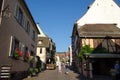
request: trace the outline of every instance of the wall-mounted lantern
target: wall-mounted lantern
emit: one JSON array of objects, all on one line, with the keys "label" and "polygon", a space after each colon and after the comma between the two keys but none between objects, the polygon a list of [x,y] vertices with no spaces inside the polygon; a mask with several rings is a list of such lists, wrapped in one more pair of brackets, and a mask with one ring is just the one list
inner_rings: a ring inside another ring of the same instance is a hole
[{"label": "wall-mounted lantern", "polygon": [[11,12],[8,4],[2,11],[2,17],[9,18],[11,17]]}]

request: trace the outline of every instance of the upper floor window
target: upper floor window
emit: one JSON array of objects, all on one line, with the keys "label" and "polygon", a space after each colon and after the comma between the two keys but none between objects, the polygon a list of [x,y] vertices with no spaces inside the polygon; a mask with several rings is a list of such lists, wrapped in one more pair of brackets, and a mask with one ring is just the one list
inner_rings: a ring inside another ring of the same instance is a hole
[{"label": "upper floor window", "polygon": [[40,48],[40,54],[42,54],[42,48]]},{"label": "upper floor window", "polygon": [[35,31],[33,30],[32,34],[32,38],[35,42]]},{"label": "upper floor window", "polygon": [[0,0],[0,13],[1,15],[2,6],[3,0]]},{"label": "upper floor window", "polygon": [[15,12],[15,16],[18,22],[22,25],[23,16],[23,12],[22,11],[18,5],[16,5]]},{"label": "upper floor window", "polygon": [[26,29],[27,33],[30,33],[30,25],[28,20],[26,24]]},{"label": "upper floor window", "polygon": [[37,43],[40,44],[44,43],[43,42],[43,40],[41,40]]}]

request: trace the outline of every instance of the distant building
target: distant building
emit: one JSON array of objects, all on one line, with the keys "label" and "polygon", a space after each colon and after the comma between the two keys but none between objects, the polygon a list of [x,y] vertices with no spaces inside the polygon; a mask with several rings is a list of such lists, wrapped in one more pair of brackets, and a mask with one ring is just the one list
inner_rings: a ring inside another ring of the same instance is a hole
[{"label": "distant building", "polygon": [[[26,59],[30,58],[30,56],[36,56],[37,39],[37,35],[39,32],[35,22],[27,6],[25,1],[23,0],[0,0],[0,65],[12,65],[12,73],[16,73],[14,75],[21,73],[23,73],[27,71],[29,67],[29,65]],[[20,75],[19,77],[21,77]],[[26,57],[27,55],[27,58]]]},{"label": "distant building", "polygon": [[55,44],[52,40],[52,39],[47,36],[42,30],[38,24],[37,25],[37,26],[39,30],[40,34],[38,36],[37,51],[37,56],[39,56],[42,62],[42,69],[45,69],[46,67],[46,63],[49,58],[54,58],[55,56],[56,48]]},{"label": "distant building", "polygon": [[66,61],[66,52],[56,52],[56,54],[54,55],[59,56],[61,62],[62,61]]},{"label": "distant building", "polygon": [[72,60],[73,62],[72,56],[73,58],[72,53],[72,47],[71,44],[68,48],[69,57],[70,61],[69,59],[70,65],[72,65]]}]

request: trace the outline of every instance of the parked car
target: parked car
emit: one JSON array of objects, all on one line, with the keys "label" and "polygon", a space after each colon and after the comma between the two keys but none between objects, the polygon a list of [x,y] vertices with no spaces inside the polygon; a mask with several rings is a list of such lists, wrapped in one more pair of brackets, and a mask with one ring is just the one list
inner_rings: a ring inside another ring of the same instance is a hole
[{"label": "parked car", "polygon": [[51,63],[52,64],[46,64],[46,69],[52,70],[56,68],[55,64]]},{"label": "parked car", "polygon": [[53,60],[49,58],[47,61],[46,65],[46,69],[51,69],[51,70],[56,68],[56,66],[53,61]]}]

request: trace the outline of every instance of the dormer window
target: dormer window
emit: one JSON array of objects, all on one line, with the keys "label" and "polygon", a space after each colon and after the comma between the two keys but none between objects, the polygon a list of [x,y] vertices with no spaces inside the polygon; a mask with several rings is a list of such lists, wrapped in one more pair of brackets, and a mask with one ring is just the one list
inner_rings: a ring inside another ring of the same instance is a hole
[{"label": "dormer window", "polygon": [[41,39],[38,43],[38,44],[42,44],[43,42]]}]

